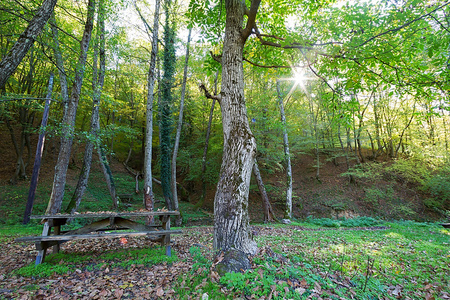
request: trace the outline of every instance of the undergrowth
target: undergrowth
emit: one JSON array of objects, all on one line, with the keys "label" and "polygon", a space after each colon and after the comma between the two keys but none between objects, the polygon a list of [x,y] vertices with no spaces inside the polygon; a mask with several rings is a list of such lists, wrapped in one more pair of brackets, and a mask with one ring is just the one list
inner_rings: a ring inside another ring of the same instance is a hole
[{"label": "undergrowth", "polygon": [[450,231],[432,223],[419,223],[408,221],[385,223],[369,218],[362,218],[353,222],[339,221],[347,226],[361,227],[365,226],[384,225],[378,228],[364,228],[367,230],[315,230],[316,226],[308,230],[307,226],[326,225],[329,219],[308,220],[303,230],[288,226],[274,227],[271,235],[260,235],[256,237],[260,251],[252,260],[252,269],[242,273],[227,273],[219,279],[215,274],[213,263],[214,254],[206,248],[191,247],[190,253],[194,263],[190,273],[180,276],[176,290],[181,299],[206,297],[206,293],[210,299],[233,299],[238,298],[259,299],[263,297],[274,299],[358,299],[445,299],[450,291]]},{"label": "undergrowth", "polygon": [[132,249],[126,249],[118,251],[112,251],[104,252],[98,255],[91,253],[82,254],[76,253],[58,253],[50,255],[46,258],[46,262],[35,266],[34,263],[15,270],[14,274],[27,277],[48,277],[57,274],[63,274],[76,271],[77,269],[91,271],[108,267],[110,268],[114,267],[129,268],[136,265],[145,266],[150,266],[163,263],[172,263],[178,260],[176,253],[172,250],[172,256],[165,256],[165,247],[152,247],[154,248]]}]

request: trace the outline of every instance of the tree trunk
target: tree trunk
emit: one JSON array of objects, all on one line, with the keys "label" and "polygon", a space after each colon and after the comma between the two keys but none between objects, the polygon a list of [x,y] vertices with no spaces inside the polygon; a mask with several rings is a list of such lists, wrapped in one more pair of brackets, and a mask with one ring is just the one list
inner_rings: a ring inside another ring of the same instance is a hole
[{"label": "tree trunk", "polygon": [[80,54],[75,72],[75,77],[72,88],[71,94],[66,113],[63,117],[62,125],[63,124],[61,140],[61,146],[56,166],[52,191],[46,212],[46,214],[55,214],[59,212],[61,208],[66,180],[66,175],[71,153],[71,149],[73,141],[73,136],[76,114],[83,80],[88,48],[92,33],[95,8],[95,0],[89,0],[87,18],[81,44]]},{"label": "tree trunk", "polygon": [[[183,81],[181,95],[179,113],[179,117],[177,127],[176,137],[174,143],[173,153],[172,160],[172,173],[171,171],[172,179],[171,181],[172,187],[173,209],[177,211],[179,210],[177,190],[176,175],[176,161],[178,153],[179,144],[182,126],[183,118],[184,102],[186,87],[187,75],[189,56],[189,50],[191,35],[191,29],[189,29],[188,38],[186,49],[185,63],[184,70]],[[180,227],[182,222],[181,214],[176,218],[175,225]]]},{"label": "tree trunk", "polygon": [[[149,69],[148,73],[147,90],[146,120],[145,141],[144,170],[144,205],[147,210],[153,211],[154,207],[154,197],[152,187],[152,149],[153,127],[153,95],[156,73],[155,73],[157,53],[158,53],[158,40],[159,18],[160,0],[155,0],[155,8],[153,29],[152,46]],[[153,223],[153,217],[148,217],[147,222],[149,224]]]},{"label": "tree trunk", "polygon": [[261,176],[260,173],[257,161],[255,158],[255,163],[253,167],[253,173],[255,177],[262,200],[263,205],[264,209],[264,223],[267,223],[276,221],[267,193]]},{"label": "tree trunk", "polygon": [[99,159],[102,169],[107,185],[110,195],[113,201],[113,206],[116,210],[118,208],[118,204],[117,200],[116,191],[115,185],[111,170],[109,166],[108,160],[106,155],[101,145],[97,144],[97,151]]},{"label": "tree trunk", "polygon": [[23,224],[28,224],[30,220],[30,216],[32,212],[35,196],[41,163],[42,154],[44,146],[45,140],[45,132],[47,124],[49,112],[49,109],[53,87],[53,73],[51,73],[49,79],[48,88],[44,110],[42,119],[41,123],[41,127],[37,145],[36,152],[35,160],[33,168],[28,197],[26,207],[24,214]]},{"label": "tree trunk", "polygon": [[[86,143],[83,161],[83,164],[75,191],[69,204],[66,211],[69,213],[74,213],[78,208],[87,186],[91,168],[94,145],[100,146],[97,140],[100,127],[99,124],[99,110],[105,75],[106,64],[105,51],[105,24],[104,20],[105,16],[103,5],[103,0],[99,0],[98,20],[97,43],[94,51],[93,74],[93,82],[92,86],[93,90],[93,99],[90,129],[90,136]],[[97,70],[97,57],[99,51],[100,59],[100,71]],[[115,206],[117,206],[116,201],[115,192],[113,192]],[[107,182],[110,179],[106,178]]]},{"label": "tree trunk", "polygon": [[174,42],[175,44],[175,39],[174,22],[171,16],[171,0],[166,0],[164,3],[164,9],[166,17],[164,27],[164,36],[163,69],[163,75],[161,89],[162,97],[158,108],[160,112],[160,120],[159,124],[160,134],[160,165],[162,188],[166,206],[169,210],[173,210],[173,197],[171,187],[171,137],[173,118],[172,114],[173,96],[172,90],[174,82],[176,60]]},{"label": "tree trunk", "polygon": [[[206,161],[207,153],[209,145],[209,141],[211,129],[212,121],[214,110],[216,99],[213,99],[212,102],[209,117],[207,129],[206,133],[204,149],[202,157],[202,173],[201,177],[202,185],[202,194],[200,199],[196,205],[195,206],[196,210],[202,207],[204,203],[206,195],[206,180],[205,176],[206,170]],[[217,70],[215,78],[214,95],[217,95],[217,88],[218,72]]]},{"label": "tree trunk", "polygon": [[215,219],[213,248],[225,251],[232,249],[236,249],[249,254],[255,254],[257,250],[256,242],[252,238],[249,225],[248,204],[249,185],[256,152],[256,142],[249,126],[244,95],[243,48],[246,38],[243,34],[243,24],[244,14],[246,10],[241,0],[226,0],[226,21],[222,60],[222,72],[221,105],[224,141],[224,147],[222,163],[214,204],[214,213]]},{"label": "tree trunk", "polygon": [[283,130],[283,140],[285,159],[286,169],[287,175],[286,182],[287,186],[286,195],[286,206],[285,211],[284,218],[288,219],[292,219],[292,172],[290,156],[289,147],[288,137],[286,125],[286,121],[283,102],[283,97],[282,97],[279,85],[279,81],[277,81],[277,89],[278,99],[280,110],[281,119]]},{"label": "tree trunk", "polygon": [[44,0],[42,4],[30,22],[25,30],[20,36],[9,52],[2,60],[0,63],[0,90],[4,87],[8,79],[14,72],[33,44],[36,38],[40,33],[52,14],[57,1],[58,0]]}]

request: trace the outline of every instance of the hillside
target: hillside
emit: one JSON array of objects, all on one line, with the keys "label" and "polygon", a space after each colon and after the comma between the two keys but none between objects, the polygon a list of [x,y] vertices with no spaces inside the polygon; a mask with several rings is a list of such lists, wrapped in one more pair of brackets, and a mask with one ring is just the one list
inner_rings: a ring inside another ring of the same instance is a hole
[{"label": "hillside", "polygon": [[[418,190],[417,186],[406,178],[387,172],[378,180],[358,178],[351,184],[348,176],[341,175],[346,171],[345,161],[342,157],[330,160],[330,154],[320,156],[319,180],[316,179],[315,157],[311,154],[302,154],[293,156],[293,212],[295,218],[303,219],[310,216],[315,217],[350,218],[358,216],[368,216],[393,219],[435,220],[443,217],[427,208],[422,201],[428,197]],[[7,130],[0,130],[0,155],[1,159],[0,168],[0,212],[2,220],[9,219],[9,223],[20,222],[29,189],[29,177],[14,186],[8,182],[14,173],[15,157],[14,148]],[[57,156],[58,142],[54,139],[50,138],[46,141],[35,204],[34,213],[44,212],[51,190],[55,163]],[[190,203],[182,202],[181,206],[185,211],[185,221],[191,224],[210,223],[212,219],[215,186],[209,186],[205,203],[201,212],[193,212],[192,207],[199,199],[201,192],[201,182],[184,182],[180,175],[180,181],[188,190]],[[107,209],[111,202],[96,158],[94,158],[92,175],[81,210],[94,210]],[[123,209],[132,208],[141,208],[142,194],[135,194],[135,180],[118,160],[112,159],[111,166],[115,176],[118,194],[132,194],[132,199],[127,203],[122,203]],[[284,186],[285,176],[282,170],[271,174],[266,173],[262,174],[272,205],[278,218],[282,218],[285,190]],[[70,197],[74,189],[82,161],[83,146],[76,143],[68,173],[65,201]],[[250,197],[250,214],[252,222],[263,222],[263,210],[259,193],[256,184],[252,178]],[[32,136],[32,152],[31,163],[26,170],[30,177],[36,144],[36,136]],[[157,198],[162,198],[160,187],[155,183],[155,191]],[[18,205],[11,206],[12,201]]]}]

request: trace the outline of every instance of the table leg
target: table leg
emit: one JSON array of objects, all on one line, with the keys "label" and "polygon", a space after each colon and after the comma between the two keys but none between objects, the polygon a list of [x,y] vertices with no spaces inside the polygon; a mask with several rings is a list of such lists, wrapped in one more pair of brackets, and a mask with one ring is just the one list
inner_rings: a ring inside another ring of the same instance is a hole
[{"label": "table leg", "polygon": [[[43,242],[37,242],[36,244],[36,248],[40,250],[38,250],[38,256],[37,254],[35,265],[37,265],[43,262],[45,258],[47,247],[46,247],[41,243]],[[43,229],[42,236],[47,236],[50,234],[50,230],[51,228],[48,223],[48,221],[44,223],[44,227]]]},{"label": "table leg", "polygon": [[[166,246],[166,250],[165,252],[166,256],[171,256],[171,255],[170,234],[166,234],[165,236],[164,234],[162,241],[162,245]],[[170,216],[164,216],[162,220],[162,226],[163,230],[170,230]]]},{"label": "table leg", "polygon": [[[60,249],[60,245],[59,243],[53,246],[53,253],[59,253]],[[54,228],[54,235],[60,235],[60,225],[56,225]]]}]

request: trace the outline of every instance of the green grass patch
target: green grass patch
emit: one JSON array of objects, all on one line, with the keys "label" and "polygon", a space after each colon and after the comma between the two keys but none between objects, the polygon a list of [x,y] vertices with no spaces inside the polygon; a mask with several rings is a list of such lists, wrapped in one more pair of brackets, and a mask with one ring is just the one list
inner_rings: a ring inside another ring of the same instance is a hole
[{"label": "green grass patch", "polygon": [[[320,296],[327,299],[380,299],[397,299],[398,295],[412,299],[424,299],[428,297],[443,299],[444,292],[450,292],[450,231],[436,224],[407,221],[380,224],[378,220],[363,219],[350,223],[341,222],[350,227],[368,227],[368,225],[384,225],[387,229],[346,230],[342,224],[336,228],[319,227],[318,222],[296,223],[307,230],[289,226],[268,225],[274,233],[266,235],[262,234],[255,237],[260,249],[271,248],[277,255],[271,256],[265,250],[253,258],[254,269],[243,273],[228,273],[217,281],[212,279],[211,267],[214,254],[203,248],[191,248],[190,252],[194,262],[191,273],[180,277],[176,288],[182,299],[188,295],[201,297],[203,293],[208,293],[210,298],[228,298],[250,297],[257,299],[271,295],[272,299],[316,299]],[[285,261],[279,259],[279,255],[285,256]]]},{"label": "green grass patch", "polygon": [[36,266],[32,264],[18,269],[13,272],[17,275],[28,277],[48,277],[57,274],[64,274],[73,272],[77,269],[91,271],[107,267],[111,268],[116,267],[127,268],[138,265],[143,266],[151,266],[157,264],[168,263],[172,263],[178,260],[176,253],[172,249],[172,256],[165,256],[165,247],[150,247],[152,248],[134,249],[125,249],[118,251],[113,251],[103,252],[99,254],[93,253],[69,253],[71,254],[60,253],[52,254],[46,257],[46,262]]}]

